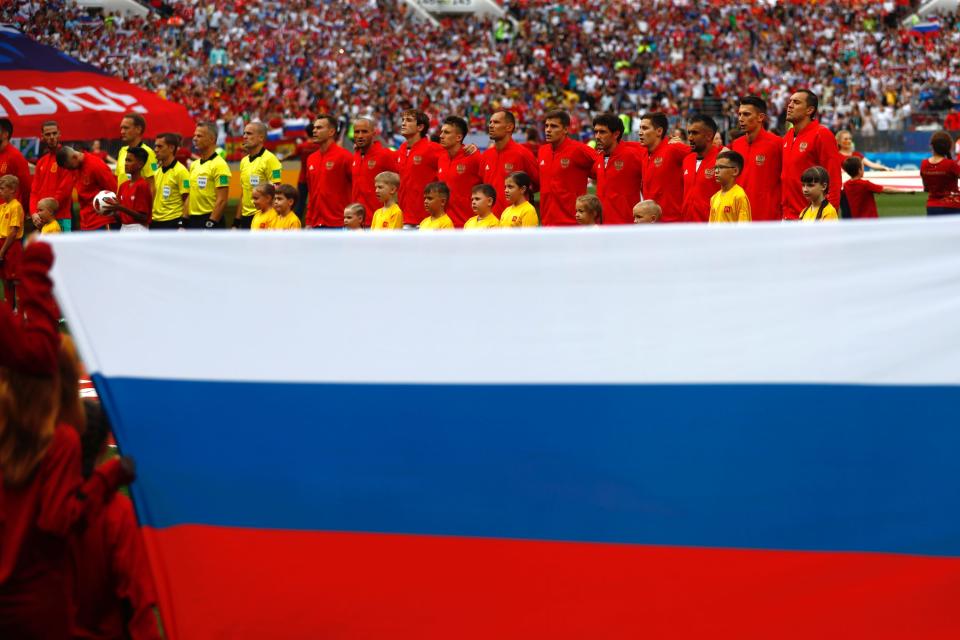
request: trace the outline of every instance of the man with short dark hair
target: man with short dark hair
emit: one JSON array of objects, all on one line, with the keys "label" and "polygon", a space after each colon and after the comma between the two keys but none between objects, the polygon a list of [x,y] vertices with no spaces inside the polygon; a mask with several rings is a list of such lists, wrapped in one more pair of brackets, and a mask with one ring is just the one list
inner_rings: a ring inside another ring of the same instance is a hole
[{"label": "man with short dark hair", "polygon": [[642,168],[643,164],[642,147],[634,142],[625,142],[621,139],[624,132],[623,121],[614,114],[606,113],[594,117],[593,124],[597,152],[601,153],[594,165],[593,171],[596,181],[596,193],[602,204],[604,225],[633,223],[633,206],[642,199]]},{"label": "man with short dark hair", "polygon": [[803,195],[800,177],[806,169],[819,165],[826,169],[831,187],[826,198],[834,208],[839,211],[842,179],[841,168],[842,159],[839,152],[834,134],[817,120],[818,97],[808,89],[801,89],[791,95],[786,108],[786,120],[793,125],[783,138],[782,151],[781,195],[783,219],[798,220],[800,213],[809,203]]},{"label": "man with short dark hair", "polygon": [[730,146],[744,158],[744,166],[737,183],[744,189],[750,202],[753,221],[782,220],[781,182],[782,164],[782,139],[765,128],[767,113],[767,104],[763,99],[756,96],[746,96],[740,99],[737,113],[739,127],[744,134],[734,140]]},{"label": "man with short dark hair", "polygon": [[463,141],[468,131],[468,124],[464,119],[457,116],[448,116],[441,127],[439,144],[446,150],[438,159],[438,179],[446,184],[451,192],[445,209],[455,227],[462,228],[467,220],[473,215],[471,200],[473,187],[482,183],[482,159],[479,153],[466,154]]},{"label": "man with short dark hair", "polygon": [[99,214],[93,208],[93,199],[101,191],[116,192],[116,177],[102,160],[91,153],[76,150],[67,146],[61,146],[56,153],[56,160],[60,168],[75,172],[75,185],[80,206],[80,231],[107,230],[116,224],[113,216]]},{"label": "man with short dark hair", "polygon": [[304,227],[323,229],[341,229],[343,225],[343,209],[351,202],[352,179],[351,167],[353,158],[350,153],[341,147],[336,141],[339,132],[337,117],[327,114],[320,114],[314,120],[312,128],[313,139],[319,148],[307,159],[308,204],[305,216]]},{"label": "man with short dark hair", "polygon": [[592,177],[593,167],[598,156],[596,152],[586,145],[569,137],[570,115],[564,110],[553,110],[544,115],[545,144],[538,149],[538,156],[541,184],[540,209],[540,218],[542,226],[576,226],[576,199],[586,193],[588,179]]},{"label": "man with short dark hair", "polygon": [[56,217],[62,231],[69,232],[72,228],[72,195],[75,177],[73,172],[59,167],[56,161],[56,153],[60,147],[60,131],[57,121],[50,120],[41,124],[41,141],[48,152],[37,159],[31,192],[28,213],[32,214],[38,212],[40,199],[54,198],[58,205]]},{"label": "man with short dark hair", "polygon": [[176,230],[181,226],[186,213],[189,209],[190,176],[188,170],[176,159],[181,140],[180,136],[173,133],[160,133],[155,140],[155,150],[159,167],[154,176],[154,196],[150,229],[155,230]]},{"label": "man with short dark hair", "polygon": [[640,142],[647,150],[646,161],[643,167],[643,198],[654,200],[661,208],[660,222],[679,222],[681,218],[681,211],[683,199],[683,161],[689,153],[689,146],[679,142],[671,142],[666,139],[669,123],[666,114],[655,112],[642,115],[640,122]]},{"label": "man with short dark hair", "polygon": [[423,217],[424,188],[437,180],[437,172],[439,160],[444,151],[443,147],[427,138],[429,127],[429,117],[424,113],[413,108],[403,112],[401,116],[400,132],[406,140],[397,151],[397,171],[401,181],[399,191],[398,202],[404,218],[404,229],[412,229],[418,226]]},{"label": "man with short dark hair", "polygon": [[691,152],[685,157],[682,165],[684,182],[681,221],[707,223],[710,216],[710,199],[721,188],[714,174],[714,167],[720,147],[714,146],[713,141],[717,131],[717,125],[710,116],[697,114],[690,119],[687,126],[687,137]]},{"label": "man with short dark hair", "polygon": [[27,161],[19,150],[10,143],[14,130],[11,120],[5,117],[0,119],[0,176],[8,174],[16,176],[19,182],[16,198],[20,203],[29,203],[32,180]]},{"label": "man with short dark hair", "polygon": [[533,192],[539,191],[539,170],[536,158],[527,148],[513,140],[512,136],[516,126],[516,117],[508,110],[499,110],[492,114],[488,123],[488,134],[493,144],[485,150],[482,156],[483,172],[483,182],[492,185],[498,196],[494,205],[493,211],[498,217],[509,204],[503,196],[505,179],[514,172],[525,172],[533,181]]},{"label": "man with short dark hair", "polygon": [[142,170],[141,174],[153,193],[154,185],[153,177],[159,167],[154,151],[142,141],[146,126],[145,118],[140,113],[128,113],[122,117],[120,127],[120,139],[124,144],[118,152],[116,169],[117,181],[117,188],[129,179],[125,169],[125,160],[128,149],[140,147],[147,151],[148,159]]}]

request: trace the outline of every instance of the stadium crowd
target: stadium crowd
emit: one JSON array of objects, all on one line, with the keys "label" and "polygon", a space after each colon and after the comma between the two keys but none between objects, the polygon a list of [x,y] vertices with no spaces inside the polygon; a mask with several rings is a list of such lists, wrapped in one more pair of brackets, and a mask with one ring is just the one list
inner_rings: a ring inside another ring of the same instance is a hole
[{"label": "stadium crowd", "polygon": [[[540,123],[545,112],[558,107],[571,111],[573,136],[588,135],[592,116],[602,112],[625,113],[660,111],[679,121],[696,112],[716,118],[721,130],[735,129],[737,96],[760,95],[769,103],[770,128],[782,131],[787,100],[796,86],[808,86],[821,97],[821,119],[827,127],[867,133],[895,129],[926,112],[945,109],[960,92],[960,39],[956,15],[943,17],[940,31],[922,35],[901,24],[914,3],[905,1],[761,2],[714,0],[709,3],[666,0],[515,0],[505,3],[510,20],[446,18],[436,27],[417,21],[402,1],[372,0],[349,2],[194,0],[169,0],[169,17],[92,16],[71,2],[32,0],[8,17],[34,38],[186,106],[196,119],[220,122],[231,136],[240,136],[245,122],[262,121],[273,127],[284,120],[331,112],[353,117],[376,114],[386,140],[392,140],[400,112],[411,107],[427,113],[434,128],[447,113],[461,114],[473,128],[483,128],[486,114],[499,107],[514,111],[523,125]],[[639,121],[632,121],[626,133],[639,134]]]}]

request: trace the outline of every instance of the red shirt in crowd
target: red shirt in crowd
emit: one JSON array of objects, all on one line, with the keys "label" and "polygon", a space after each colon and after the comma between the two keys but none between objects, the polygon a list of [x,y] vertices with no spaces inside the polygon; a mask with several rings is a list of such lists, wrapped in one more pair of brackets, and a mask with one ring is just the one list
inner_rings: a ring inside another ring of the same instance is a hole
[{"label": "red shirt in crowd", "polygon": [[593,173],[597,183],[596,194],[602,205],[603,225],[633,224],[633,206],[642,199],[642,169],[644,161],[644,148],[636,142],[620,142],[609,156],[599,156],[594,165]]},{"label": "red shirt in crowd", "polygon": [[926,159],[922,160],[920,172],[924,187],[924,191],[928,192],[927,207],[937,207],[960,208],[960,189],[958,189],[958,177],[960,177],[960,166],[952,159],[945,158],[939,162],[935,164]]},{"label": "red shirt in crowd", "polygon": [[32,179],[28,164],[26,160],[18,149],[8,142],[0,151],[0,176],[10,174],[16,176],[19,181],[19,185],[16,198],[20,203],[29,203],[31,195],[31,187]]},{"label": "red shirt in crowd", "polygon": [[418,225],[426,215],[423,196],[424,186],[437,180],[438,163],[441,155],[447,153],[443,147],[426,138],[422,138],[411,146],[405,141],[396,154],[398,172],[401,181],[398,198],[398,202],[404,217],[404,224]]},{"label": "red shirt in crowd", "polygon": [[721,188],[715,177],[715,169],[716,159],[721,149],[711,145],[705,153],[703,158],[697,167],[697,154],[693,151],[685,157],[683,163],[683,177],[684,183],[681,216],[683,222],[709,222],[711,197]]},{"label": "red shirt in crowd", "polygon": [[878,218],[878,213],[874,193],[882,193],[883,187],[867,180],[860,178],[847,180],[842,189],[846,196],[851,218]]},{"label": "red shirt in crowd", "polygon": [[646,154],[646,161],[643,168],[643,198],[655,201],[662,208],[661,222],[680,222],[683,197],[683,161],[690,151],[690,146],[682,143],[671,143],[664,139],[652,151]]},{"label": "red shirt in crowd", "polygon": [[300,169],[298,175],[298,185],[307,184],[308,180],[308,158],[319,149],[319,145],[311,139],[301,143],[296,146],[295,153],[298,157],[300,161]]},{"label": "red shirt in crowd", "polygon": [[474,215],[471,204],[472,188],[483,182],[482,177],[483,161],[480,153],[465,154],[465,150],[462,146],[452,159],[446,149],[440,157],[438,163],[438,179],[446,184],[449,188],[451,193],[446,210],[455,227],[461,228],[467,220]]},{"label": "red shirt in crowd", "polygon": [[74,596],[76,614],[73,629],[75,638],[130,638],[134,640],[160,640],[159,629],[153,608],[157,603],[157,596],[142,537],[131,502],[125,495],[115,494],[98,513],[90,514],[78,525],[71,539],[75,583]]},{"label": "red shirt in crowd", "polygon": [[504,195],[505,178],[513,172],[523,172],[528,174],[533,182],[532,192],[539,192],[540,176],[537,160],[527,148],[511,139],[507,141],[502,151],[498,150],[495,145],[490,146],[482,155],[483,169],[482,173],[483,183],[489,184],[495,189],[497,196],[493,209],[494,214],[499,216],[508,205]]},{"label": "red shirt in crowd", "polygon": [[59,206],[56,217],[61,220],[71,218],[72,194],[75,176],[75,172],[60,167],[56,162],[55,152],[51,152],[44,155],[36,161],[28,213],[36,213],[38,209],[38,204],[41,199],[50,197],[56,199]]},{"label": "red shirt in crowd", "polygon": [[375,211],[382,206],[375,194],[375,179],[378,174],[385,171],[397,171],[396,153],[385,147],[378,141],[373,141],[364,155],[358,149],[353,154],[351,170],[352,174],[352,186],[351,201],[361,203],[366,208],[365,226],[369,226]]},{"label": "red shirt in crowd", "polygon": [[102,160],[89,153],[83,153],[83,158],[79,167],[76,171],[75,184],[80,204],[80,224],[81,230],[94,230],[115,222],[114,217],[97,214],[94,210],[92,202],[94,197],[102,190],[116,192],[116,177]]},{"label": "red shirt in crowd", "polygon": [[782,171],[782,138],[762,128],[752,143],[748,139],[747,135],[740,136],[732,142],[731,149],[744,157],[744,168],[736,182],[744,189],[750,204],[752,220],[757,221],[782,220],[782,204],[780,183]]},{"label": "red shirt in crowd", "polygon": [[576,225],[575,205],[577,197],[586,193],[588,180],[591,176],[598,154],[588,146],[566,136],[555,148],[553,144],[543,144],[538,151],[538,157],[541,183],[540,210],[541,222],[543,226],[569,226]]},{"label": "red shirt in crowd", "polygon": [[351,167],[353,159],[350,153],[334,142],[324,151],[319,149],[309,156],[307,164],[308,205],[305,216],[305,227],[343,227],[343,209],[349,204],[352,190],[352,178]]},{"label": "red shirt in crowd", "polygon": [[809,204],[803,196],[800,177],[805,170],[814,166],[820,166],[827,170],[830,182],[827,199],[839,212],[842,180],[841,169],[842,158],[839,152],[834,134],[828,129],[814,119],[798,134],[794,128],[790,129],[783,138],[782,147],[782,167],[781,190],[783,219],[798,220],[800,212]]},{"label": "red shirt in crowd", "polygon": [[117,194],[119,204],[133,210],[147,215],[147,222],[140,222],[124,212],[120,212],[120,220],[122,224],[141,224],[148,227],[152,218],[152,196],[148,182],[142,176],[135,180],[128,180],[119,187]]}]

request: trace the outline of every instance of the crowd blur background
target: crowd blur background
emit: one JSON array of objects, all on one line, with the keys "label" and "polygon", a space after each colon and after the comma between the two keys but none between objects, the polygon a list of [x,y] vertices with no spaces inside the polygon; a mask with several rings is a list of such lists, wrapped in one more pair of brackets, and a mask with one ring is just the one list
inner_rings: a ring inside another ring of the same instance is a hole
[{"label": "crowd blur background", "polygon": [[2,18],[43,43],[182,104],[197,118],[221,123],[222,144],[231,160],[243,155],[237,143],[245,123],[256,119],[269,124],[274,145],[301,138],[312,116],[323,111],[341,115],[350,145],[349,121],[362,114],[377,118],[387,143],[399,145],[398,114],[410,107],[429,113],[434,127],[451,112],[468,117],[478,146],[486,146],[485,119],[497,107],[513,109],[523,126],[537,127],[546,111],[561,106],[573,114],[572,135],[591,137],[590,119],[598,112],[623,113],[629,120],[628,138],[635,138],[639,113],[660,109],[679,124],[693,112],[714,116],[725,135],[736,131],[736,97],[759,94],[769,103],[771,129],[783,131],[785,102],[795,86],[807,86],[821,97],[821,122],[834,131],[850,129],[860,152],[926,151],[931,129],[960,130],[960,16],[948,12],[930,20],[909,20],[921,3],[909,0],[748,2],[733,0],[507,0],[505,16],[447,16],[434,23],[423,21],[405,2],[394,0],[152,0],[152,11],[143,17],[114,15],[61,0],[32,1],[7,4]]}]

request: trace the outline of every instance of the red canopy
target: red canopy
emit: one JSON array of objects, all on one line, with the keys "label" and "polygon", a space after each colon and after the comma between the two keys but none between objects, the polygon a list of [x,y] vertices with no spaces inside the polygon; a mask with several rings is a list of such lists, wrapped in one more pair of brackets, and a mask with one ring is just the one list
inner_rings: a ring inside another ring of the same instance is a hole
[{"label": "red canopy", "polygon": [[147,121],[149,133],[168,131],[192,136],[194,121],[183,106],[166,100],[155,94],[104,73],[94,67],[75,60],[50,47],[38,43],[13,29],[0,29],[0,117],[9,117],[13,123],[15,137],[39,137],[42,122],[49,120],[57,120],[64,140],[84,140],[119,137],[119,122],[123,114],[133,112],[142,114]]}]

